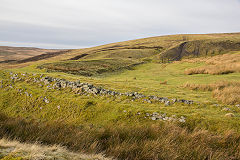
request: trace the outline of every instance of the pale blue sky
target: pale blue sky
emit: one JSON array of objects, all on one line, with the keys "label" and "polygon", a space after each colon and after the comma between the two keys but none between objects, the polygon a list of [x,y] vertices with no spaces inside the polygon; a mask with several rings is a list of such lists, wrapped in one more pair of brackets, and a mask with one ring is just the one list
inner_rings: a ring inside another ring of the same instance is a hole
[{"label": "pale blue sky", "polygon": [[240,0],[203,0],[199,1],[187,0],[120,0],[33,0],[0,0],[0,45],[21,46],[30,46],[46,48],[78,48],[94,46],[109,43],[139,38],[171,34],[188,33],[207,33],[230,32],[240,32]]}]

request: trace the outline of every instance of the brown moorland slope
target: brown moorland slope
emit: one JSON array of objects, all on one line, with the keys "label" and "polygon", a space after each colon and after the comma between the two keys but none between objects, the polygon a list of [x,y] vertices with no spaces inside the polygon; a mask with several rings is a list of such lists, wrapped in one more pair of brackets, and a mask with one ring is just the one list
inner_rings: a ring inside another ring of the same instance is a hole
[{"label": "brown moorland slope", "polygon": [[4,62],[10,62],[22,60],[27,59],[32,57],[37,56],[44,54],[48,54],[61,51],[65,51],[64,50],[50,49],[44,49],[28,47],[14,47],[4,46],[0,46],[0,62],[6,61]]}]

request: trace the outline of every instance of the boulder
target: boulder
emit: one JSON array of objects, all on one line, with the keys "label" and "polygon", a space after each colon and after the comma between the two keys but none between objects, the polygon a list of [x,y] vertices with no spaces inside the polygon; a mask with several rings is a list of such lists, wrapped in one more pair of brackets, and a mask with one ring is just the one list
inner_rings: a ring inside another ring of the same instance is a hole
[{"label": "boulder", "polygon": [[169,106],[170,105],[170,101],[166,101],[165,104],[165,106]]},{"label": "boulder", "polygon": [[185,119],[181,119],[180,117],[179,122],[184,123],[187,121]]},{"label": "boulder", "polygon": [[229,113],[225,114],[225,117],[234,117],[236,116],[232,113]]},{"label": "boulder", "polygon": [[173,103],[177,102],[177,100],[178,99],[174,98],[172,100]]},{"label": "boulder", "polygon": [[157,120],[157,118],[155,117],[151,117],[152,120]]}]

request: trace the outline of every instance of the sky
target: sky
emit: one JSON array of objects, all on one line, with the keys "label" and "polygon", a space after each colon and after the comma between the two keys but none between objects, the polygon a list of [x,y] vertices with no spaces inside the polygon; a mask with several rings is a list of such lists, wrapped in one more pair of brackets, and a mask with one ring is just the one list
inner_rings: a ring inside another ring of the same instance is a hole
[{"label": "sky", "polygon": [[197,1],[189,0],[101,0],[0,0],[0,46],[19,46],[47,48],[82,48],[95,46],[110,43],[141,38],[173,34],[212,33],[240,32],[240,0],[201,0]]}]

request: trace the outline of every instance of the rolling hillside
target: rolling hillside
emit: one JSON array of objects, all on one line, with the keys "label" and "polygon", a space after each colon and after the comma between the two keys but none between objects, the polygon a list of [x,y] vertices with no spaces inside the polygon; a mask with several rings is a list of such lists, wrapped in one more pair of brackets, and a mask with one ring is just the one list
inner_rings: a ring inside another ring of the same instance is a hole
[{"label": "rolling hillside", "polygon": [[154,37],[115,43],[89,48],[64,51],[59,54],[49,53],[6,63],[1,63],[0,80],[0,137],[18,138],[22,142],[31,142],[39,141],[47,145],[60,144],[73,151],[91,154],[103,153],[107,157],[119,159],[218,159],[222,160],[229,159],[240,159],[240,68],[240,33],[228,33],[224,34],[176,35]]},{"label": "rolling hillside", "polygon": [[[64,63],[74,63],[73,61],[88,61],[89,64],[91,60],[101,59],[103,61],[107,59],[115,59],[117,63],[121,65],[121,62],[117,59],[137,60],[142,62],[152,60],[156,62],[163,63],[168,63],[174,61],[178,61],[182,59],[188,58],[201,57],[213,56],[226,53],[232,51],[240,51],[240,33],[236,33],[234,34],[220,34],[198,35],[177,35],[157,37],[121,42],[102,46],[86,49],[74,50],[68,54],[61,57]],[[57,68],[54,69],[56,70],[64,71],[62,63],[52,64],[51,67],[45,64],[45,68],[51,68],[51,70],[54,70],[53,65]],[[68,65],[67,70],[71,70]],[[105,67],[106,71],[109,70]],[[62,67],[58,67],[59,64]]]}]

